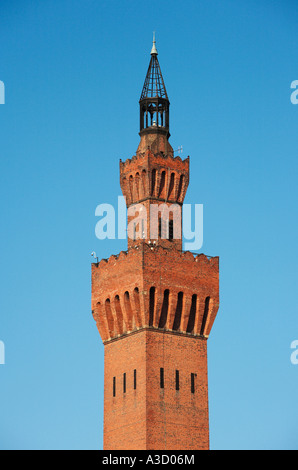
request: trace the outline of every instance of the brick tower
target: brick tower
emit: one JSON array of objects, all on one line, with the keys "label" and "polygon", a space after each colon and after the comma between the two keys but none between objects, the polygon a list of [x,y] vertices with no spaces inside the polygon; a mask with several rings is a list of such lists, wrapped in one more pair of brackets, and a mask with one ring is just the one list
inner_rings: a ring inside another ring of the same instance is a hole
[{"label": "brick tower", "polygon": [[[120,161],[120,184],[128,209],[128,224],[133,227],[130,234],[128,229],[128,250],[92,265],[92,312],[104,345],[105,355],[104,390],[104,450],[192,450],[209,449],[208,380],[207,373],[207,340],[219,307],[219,259],[182,251],[181,226],[181,217],[175,217],[175,208],[181,209],[189,182],[189,158],[182,160],[179,156],[175,157],[169,141],[169,102],[159,64],[154,39],[150,62],[140,101],[140,142],[135,156],[124,162]],[[143,217],[136,222],[135,215],[143,212]],[[156,213],[151,211],[152,206],[162,208]]]}]

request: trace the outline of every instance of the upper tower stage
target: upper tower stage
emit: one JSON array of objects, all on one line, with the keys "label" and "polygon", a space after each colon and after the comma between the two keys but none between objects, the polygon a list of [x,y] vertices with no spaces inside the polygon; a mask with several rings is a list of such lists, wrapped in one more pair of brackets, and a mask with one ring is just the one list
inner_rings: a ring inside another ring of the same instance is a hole
[{"label": "upper tower stage", "polygon": [[124,161],[120,160],[120,184],[128,209],[128,250],[92,266],[92,309],[102,340],[106,343],[141,329],[152,328],[161,331],[188,335],[205,339],[209,336],[219,305],[219,261],[217,257],[209,258],[202,254],[196,255],[182,250],[182,208],[189,183],[189,156],[184,160],[175,155],[169,141],[169,100],[157,55],[158,55],[154,38],[150,62],[139,102],[140,106],[140,141],[136,154],[131,158]]}]

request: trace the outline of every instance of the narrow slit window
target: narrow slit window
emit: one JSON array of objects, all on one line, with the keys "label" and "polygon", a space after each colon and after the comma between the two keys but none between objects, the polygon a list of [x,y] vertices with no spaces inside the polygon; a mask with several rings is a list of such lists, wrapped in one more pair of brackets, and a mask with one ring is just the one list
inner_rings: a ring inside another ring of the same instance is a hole
[{"label": "narrow slit window", "polygon": [[126,393],[126,373],[124,373],[123,376],[123,393]]},{"label": "narrow slit window", "polygon": [[117,396],[116,395],[116,377],[113,377],[113,397]]},{"label": "narrow slit window", "polygon": [[152,326],[153,324],[154,319],[155,303],[155,287],[151,287],[150,289],[149,296],[149,326]]},{"label": "narrow slit window", "polygon": [[195,293],[192,297],[192,299],[189,317],[187,328],[187,332],[189,333],[193,333],[194,332],[196,316],[197,304],[197,296]]},{"label": "narrow slit window", "polygon": [[167,288],[164,292],[164,296],[161,312],[159,323],[159,328],[165,328],[165,327],[167,320],[169,305],[169,291]]},{"label": "narrow slit window", "polygon": [[174,237],[174,227],[173,223],[174,224],[173,220],[170,220],[169,223],[169,240],[172,241]]},{"label": "narrow slit window", "polygon": [[160,388],[163,389],[164,389],[164,369],[162,368],[160,368]]},{"label": "narrow slit window", "polygon": [[154,169],[152,170],[151,179],[151,196],[153,196],[155,191],[156,179],[156,169]]},{"label": "narrow slit window", "polygon": [[158,197],[162,197],[164,189],[165,189],[166,173],[165,171],[162,171],[161,176],[159,191]]},{"label": "narrow slit window", "polygon": [[176,391],[179,391],[180,389],[179,373],[179,370],[176,370]]},{"label": "narrow slit window", "polygon": [[135,368],[134,373],[134,390],[136,390],[137,386],[137,372]]},{"label": "narrow slit window", "polygon": [[158,234],[159,238],[162,238],[162,220],[160,217],[158,223],[159,223],[158,230]]},{"label": "narrow slit window", "polygon": [[195,392],[195,378],[196,374],[192,373],[191,374],[191,393],[194,394]]},{"label": "narrow slit window", "polygon": [[173,326],[172,330],[177,331],[180,327],[181,320],[183,305],[183,292],[179,292],[178,295],[176,308]]}]

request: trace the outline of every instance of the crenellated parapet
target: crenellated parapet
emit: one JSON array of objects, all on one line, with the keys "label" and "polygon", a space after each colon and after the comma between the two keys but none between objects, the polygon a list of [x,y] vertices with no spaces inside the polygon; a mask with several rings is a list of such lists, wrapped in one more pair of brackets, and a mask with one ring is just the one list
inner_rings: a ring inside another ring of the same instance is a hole
[{"label": "crenellated parapet", "polygon": [[146,151],[133,157],[123,162],[120,159],[120,183],[123,194],[126,198],[127,206],[141,202],[148,199],[162,201],[162,202],[183,204],[189,182],[189,156],[183,161],[179,156],[165,155],[162,152],[154,153],[148,148]]},{"label": "crenellated parapet", "polygon": [[180,333],[195,336],[208,337],[218,310],[219,302],[219,258],[209,258],[204,255],[195,256],[189,252],[179,252],[167,250],[160,246],[153,247],[144,243],[126,252],[122,252],[117,256],[112,256],[108,259],[92,265],[92,310],[99,332],[104,343],[135,331],[146,328],[150,328]]}]

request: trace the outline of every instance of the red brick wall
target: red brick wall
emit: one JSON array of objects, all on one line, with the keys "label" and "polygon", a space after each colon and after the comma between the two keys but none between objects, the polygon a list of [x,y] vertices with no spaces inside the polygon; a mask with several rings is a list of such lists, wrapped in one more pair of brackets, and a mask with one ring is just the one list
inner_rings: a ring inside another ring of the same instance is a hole
[{"label": "red brick wall", "polygon": [[[146,336],[143,331],[141,334],[135,334],[125,337],[120,340],[111,342],[105,345],[104,401],[104,450],[117,450],[121,449],[129,450],[146,449]],[[137,390],[133,389],[133,377],[134,369],[137,369]],[[126,394],[123,393],[123,374],[126,373]],[[116,377],[116,397],[113,397],[113,377]]]},{"label": "red brick wall", "polygon": [[[208,449],[209,443],[208,396],[207,361],[207,340],[159,332],[147,331],[147,338],[147,449],[160,450],[166,449],[175,450],[195,450]],[[160,388],[160,367],[164,368],[164,389]],[[195,393],[191,392],[191,373],[196,374],[195,381]],[[179,391],[176,391],[176,370],[179,371]]]},{"label": "red brick wall", "polygon": [[[184,450],[209,449],[207,354],[207,341],[202,338],[196,338],[176,333],[169,333],[156,330],[145,329],[105,345],[105,394],[104,417],[104,449],[109,450],[145,450]],[[164,388],[160,389],[160,368],[164,368]],[[191,373],[195,374],[195,393],[191,392]],[[176,391],[176,370],[179,370],[179,391]],[[116,397],[113,397],[113,377],[116,377]],[[134,391],[134,368],[137,372],[137,387]],[[123,376],[126,372],[126,393],[123,392]]]}]

